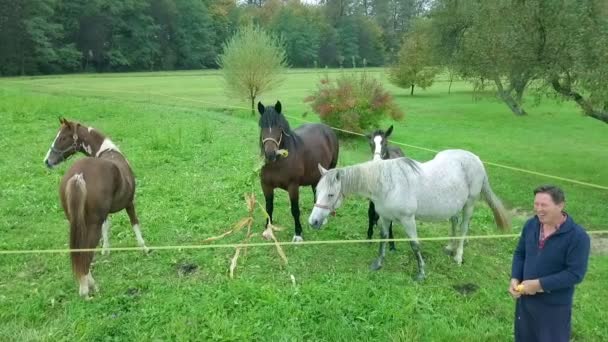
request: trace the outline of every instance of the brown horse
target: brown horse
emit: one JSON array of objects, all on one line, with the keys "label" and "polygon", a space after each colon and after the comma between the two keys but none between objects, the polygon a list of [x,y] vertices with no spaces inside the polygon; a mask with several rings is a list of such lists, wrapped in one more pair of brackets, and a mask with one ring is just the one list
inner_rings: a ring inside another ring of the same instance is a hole
[{"label": "brown horse", "polygon": [[[103,235],[103,254],[108,253],[109,214],[126,209],[139,246],[148,252],[142,237],[134,205],[135,179],[127,160],[112,141],[97,130],[78,123],[60,119],[60,129],[43,162],[51,169],[79,151],[88,157],[76,161],[65,174],[60,185],[60,197],[63,209],[70,226],[70,234],[69,245],[71,249],[87,249],[94,248],[98,245],[101,235]],[[79,292],[81,296],[88,298],[89,291],[98,291],[90,270],[94,252],[71,252],[72,269],[80,285]]]},{"label": "brown horse", "polygon": [[[259,101],[258,110],[261,116],[259,121],[261,153],[265,156],[265,164],[261,171],[261,184],[266,203],[266,209],[272,224],[274,189],[279,188],[288,191],[291,204],[291,211],[295,225],[294,242],[303,241],[299,205],[299,187],[308,185],[312,186],[313,194],[316,198],[316,186],[321,177],[318,167],[318,164],[330,169],[335,167],[337,163],[339,150],[338,138],[331,128],[323,124],[303,124],[292,131],[287,121],[281,111],[281,104],[278,100],[274,107],[270,106],[266,107]],[[277,152],[280,150],[287,150],[287,156]]]},{"label": "brown horse", "polygon": [[[396,146],[388,145],[388,137],[392,134],[393,126],[391,125],[386,131],[386,132],[380,129],[366,135],[368,137],[370,146],[373,154],[373,160],[380,160],[397,158],[406,156],[405,155],[402,150]],[[373,228],[377,223],[379,219],[379,216],[375,210],[375,205],[370,199],[369,203],[368,214],[368,222],[369,222],[367,235],[368,239],[371,239],[373,235]],[[389,227],[389,239],[393,239],[392,220]],[[390,250],[396,250],[394,241],[389,241]]]}]

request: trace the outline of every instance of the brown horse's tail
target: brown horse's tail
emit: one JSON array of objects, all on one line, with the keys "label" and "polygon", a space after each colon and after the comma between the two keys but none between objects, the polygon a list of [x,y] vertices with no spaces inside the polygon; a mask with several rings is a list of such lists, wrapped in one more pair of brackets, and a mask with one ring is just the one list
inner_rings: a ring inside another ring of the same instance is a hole
[{"label": "brown horse's tail", "polygon": [[510,230],[510,221],[507,212],[499,198],[494,194],[490,186],[489,181],[486,174],[482,187],[482,192],[485,199],[488,205],[489,205],[493,212],[497,227],[504,231]]},{"label": "brown horse's tail", "polygon": [[[74,249],[91,248],[91,240],[93,240],[95,234],[99,235],[99,232],[89,231],[85,216],[85,209],[87,194],[86,184],[82,174],[76,174],[67,181],[66,190],[66,200],[68,212],[68,217],[70,225],[70,249]],[[89,268],[93,258],[93,252],[71,252],[72,267],[74,275],[78,278],[89,273]],[[96,246],[93,243],[92,247]]]}]

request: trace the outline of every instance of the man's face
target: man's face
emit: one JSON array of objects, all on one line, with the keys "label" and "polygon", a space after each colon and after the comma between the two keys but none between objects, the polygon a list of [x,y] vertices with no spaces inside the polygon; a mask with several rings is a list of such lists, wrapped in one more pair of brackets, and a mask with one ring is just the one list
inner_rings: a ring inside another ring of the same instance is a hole
[{"label": "man's face", "polygon": [[559,220],[562,211],[564,207],[564,203],[556,204],[550,195],[546,193],[539,193],[535,195],[534,204],[534,209],[536,214],[539,218],[540,222],[544,224],[547,223],[554,223]]}]

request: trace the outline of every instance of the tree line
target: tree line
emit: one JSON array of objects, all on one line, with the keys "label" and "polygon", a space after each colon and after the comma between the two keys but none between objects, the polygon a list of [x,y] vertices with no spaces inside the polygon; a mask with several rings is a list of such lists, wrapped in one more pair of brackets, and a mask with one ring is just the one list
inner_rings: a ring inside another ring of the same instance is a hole
[{"label": "tree line", "polygon": [[338,67],[381,66],[390,61],[399,49],[401,38],[413,18],[423,13],[425,0],[327,0],[310,3],[297,1],[269,0],[120,0],[0,0],[0,75],[26,75],[79,72],[106,72],[217,68],[217,58],[224,44],[243,24],[254,23],[281,37],[285,47],[288,64],[293,67]]}]

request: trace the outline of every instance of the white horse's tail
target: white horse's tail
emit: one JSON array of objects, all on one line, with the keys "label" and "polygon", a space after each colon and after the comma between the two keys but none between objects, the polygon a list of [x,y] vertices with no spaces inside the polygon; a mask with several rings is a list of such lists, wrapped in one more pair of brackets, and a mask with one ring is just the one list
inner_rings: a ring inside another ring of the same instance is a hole
[{"label": "white horse's tail", "polygon": [[486,174],[482,187],[482,192],[483,196],[493,212],[497,227],[504,231],[510,230],[510,221],[506,211],[501,201],[493,192],[490,186],[489,181]]}]

